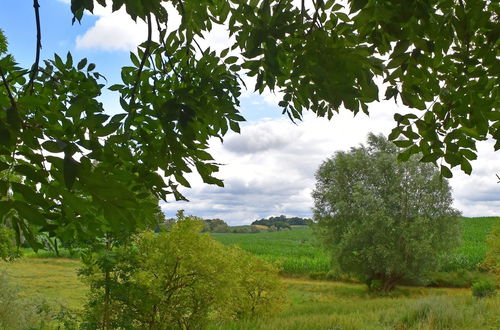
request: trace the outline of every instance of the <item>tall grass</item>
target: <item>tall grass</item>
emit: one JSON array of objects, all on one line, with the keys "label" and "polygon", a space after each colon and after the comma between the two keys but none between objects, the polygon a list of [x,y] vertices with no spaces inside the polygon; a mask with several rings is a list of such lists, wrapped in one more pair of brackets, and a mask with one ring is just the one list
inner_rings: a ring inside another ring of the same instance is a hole
[{"label": "tall grass", "polygon": [[292,300],[288,310],[283,314],[266,319],[238,321],[221,324],[214,324],[210,329],[226,330],[263,329],[311,330],[316,329],[354,329],[487,329],[496,329],[500,326],[497,314],[497,307],[500,302],[500,298],[492,298],[480,301],[471,297],[468,290],[458,289],[436,289],[404,288],[391,296],[375,296],[369,293],[363,285],[320,282],[288,279],[289,291]]}]

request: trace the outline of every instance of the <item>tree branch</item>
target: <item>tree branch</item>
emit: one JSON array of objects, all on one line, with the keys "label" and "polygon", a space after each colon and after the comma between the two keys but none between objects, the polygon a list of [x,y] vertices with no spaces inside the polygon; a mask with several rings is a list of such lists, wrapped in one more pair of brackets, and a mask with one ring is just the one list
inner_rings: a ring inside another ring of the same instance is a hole
[{"label": "tree branch", "polygon": [[137,90],[139,86],[140,82],[141,75],[144,68],[145,64],[146,61],[149,56],[152,38],[152,29],[151,14],[148,14],[147,18],[148,28],[148,35],[146,47],[142,58],[139,67],[138,72],[137,79],[134,85],[131,95],[130,103],[131,105],[134,103]]},{"label": "tree branch", "polygon": [[12,108],[16,109],[17,104],[16,103],[12,93],[10,89],[7,81],[2,69],[0,67],[0,75],[2,79],[3,84],[7,92]]},{"label": "tree branch", "polygon": [[33,8],[34,6],[36,24],[37,34],[36,52],[35,61],[32,67],[30,78],[30,79],[27,86],[27,90],[31,95],[33,92],[33,88],[34,80],[38,72],[39,63],[40,59],[40,54],[42,46],[41,43],[41,30],[39,10],[40,5],[39,4],[38,0],[33,0]]}]

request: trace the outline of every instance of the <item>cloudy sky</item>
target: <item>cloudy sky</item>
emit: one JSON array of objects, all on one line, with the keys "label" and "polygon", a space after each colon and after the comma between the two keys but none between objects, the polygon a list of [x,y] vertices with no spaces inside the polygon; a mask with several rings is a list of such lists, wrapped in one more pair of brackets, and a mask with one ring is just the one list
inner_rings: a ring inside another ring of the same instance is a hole
[{"label": "cloudy sky", "polygon": [[[188,176],[193,188],[182,191],[191,202],[173,202],[161,205],[168,217],[173,216],[178,209],[184,209],[188,213],[204,217],[218,217],[232,224],[247,224],[256,219],[280,214],[310,217],[312,204],[311,192],[314,187],[314,173],[323,160],[339,150],[347,150],[364,142],[369,132],[388,134],[395,124],[392,119],[395,112],[406,112],[405,108],[390,102],[373,103],[370,108],[370,117],[359,115],[355,118],[345,110],[331,121],[308,114],[303,121],[295,125],[282,115],[277,105],[278,97],[268,92],[261,96],[247,91],[242,99],[241,111],[248,121],[242,125],[242,134],[229,134],[222,144],[215,139],[211,145],[211,151],[217,161],[224,164],[219,175],[225,182],[225,188],[205,185],[196,175]],[[123,12],[111,13],[106,9],[98,8],[93,15],[87,14],[80,25],[72,26],[68,0],[46,0],[41,2],[41,16],[43,31],[42,58],[51,58],[54,52],[61,54],[70,51],[75,59],[86,57],[97,65],[97,70],[106,76],[110,85],[119,82],[121,66],[129,64],[129,52],[145,39],[146,28],[144,23],[136,24]],[[454,176],[451,182],[456,207],[467,216],[487,216],[500,215],[500,187],[494,173],[500,173],[500,152],[494,153],[492,141],[486,141],[478,144],[479,158],[473,162],[473,173],[469,176],[464,174],[457,168],[453,170]],[[9,40],[10,50],[23,65],[28,66],[33,62],[35,42],[35,31],[32,5],[31,1],[1,0],[0,5],[0,25]],[[222,49],[227,42],[227,34],[223,27],[218,27],[202,45]],[[101,98],[110,113],[119,112],[116,94],[108,92]]]}]

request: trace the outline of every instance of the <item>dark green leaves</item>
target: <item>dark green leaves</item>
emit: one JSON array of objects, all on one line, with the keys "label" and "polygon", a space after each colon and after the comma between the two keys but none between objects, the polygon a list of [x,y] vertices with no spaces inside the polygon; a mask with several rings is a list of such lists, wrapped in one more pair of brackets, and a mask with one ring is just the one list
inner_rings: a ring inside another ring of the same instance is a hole
[{"label": "dark green leaves", "polygon": [[64,182],[67,189],[71,189],[72,188],[77,176],[79,163],[73,159],[71,155],[67,154],[65,154],[63,164]]},{"label": "dark green leaves", "polygon": [[[0,31],[0,68],[5,77],[0,83],[0,158],[0,172],[13,177],[0,178],[0,191],[7,192],[14,182],[12,201],[17,201],[18,233],[31,233],[31,225],[66,238],[78,235],[97,237],[108,228],[119,228],[121,223],[133,227],[139,218],[142,198],[148,194],[168,198],[183,198],[179,185],[189,187],[185,175],[195,169],[206,183],[223,185],[215,176],[219,166],[207,150],[212,137],[222,140],[227,131],[240,132],[240,124],[244,119],[239,113],[242,75],[256,78],[254,89],[260,93],[270,90],[280,92],[283,98],[279,103],[282,113],[297,121],[308,110],[322,117],[332,118],[339,111],[368,112],[371,103],[379,99],[378,81],[386,83],[385,98],[413,108],[409,113],[394,115],[395,126],[389,137],[402,151],[397,159],[407,161],[416,153],[424,163],[443,164],[441,172],[444,177],[451,177],[451,167],[458,166],[466,173],[472,173],[471,161],[476,159],[476,142],[491,137],[496,141],[495,149],[500,149],[500,121],[498,97],[498,30],[494,14],[499,10],[497,2],[482,0],[467,2],[464,10],[459,2],[385,1],[349,0],[345,9],[335,1],[316,1],[314,10],[302,10],[291,1],[185,0],[172,3],[182,18],[178,29],[167,29],[168,14],[161,0],[97,0],[114,11],[123,8],[133,20],[145,20],[151,13],[158,21],[155,41],[146,42],[130,55],[130,65],[121,69],[122,83],[109,86],[110,91],[118,92],[123,113],[112,116],[105,114],[100,98],[105,81],[94,64],[85,59],[77,60],[69,53],[39,63],[40,68],[26,94],[28,69],[19,67],[7,52],[5,38]],[[234,43],[219,53],[209,48],[204,49],[197,43],[217,24],[226,24]],[[93,12],[94,0],[71,0],[71,8],[75,20],[81,20],[85,10]],[[51,223],[41,228],[37,212],[50,208]]]}]

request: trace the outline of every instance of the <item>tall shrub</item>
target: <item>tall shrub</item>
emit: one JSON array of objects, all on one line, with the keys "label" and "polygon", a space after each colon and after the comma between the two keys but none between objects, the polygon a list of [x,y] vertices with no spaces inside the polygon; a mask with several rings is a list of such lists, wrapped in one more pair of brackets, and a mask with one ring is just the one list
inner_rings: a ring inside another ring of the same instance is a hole
[{"label": "tall shrub", "polygon": [[94,329],[129,328],[165,329],[199,329],[205,327],[208,322],[216,322],[264,314],[279,310],[284,300],[284,289],[278,276],[278,268],[236,248],[224,246],[206,234],[200,234],[204,224],[200,220],[180,214],[178,221],[173,225],[171,231],[158,233],[144,232],[136,236],[131,244],[121,246],[105,253],[87,255],[84,268],[81,273],[92,289],[85,310],[85,327]]}]

